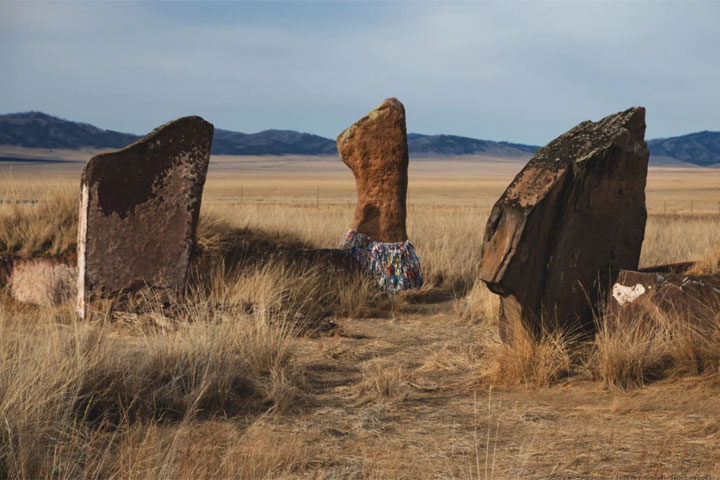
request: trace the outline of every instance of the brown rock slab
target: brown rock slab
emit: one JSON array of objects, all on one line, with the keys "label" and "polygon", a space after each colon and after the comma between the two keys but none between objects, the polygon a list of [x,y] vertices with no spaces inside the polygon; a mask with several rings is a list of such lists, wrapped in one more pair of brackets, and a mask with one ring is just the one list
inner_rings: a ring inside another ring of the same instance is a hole
[{"label": "brown rock slab", "polygon": [[179,293],[184,289],[197,225],[213,134],[213,125],[199,117],[191,116],[169,122],[124,149],[96,155],[87,163],[82,176],[80,217],[78,243],[78,286],[77,309],[84,317],[87,302],[95,298],[106,298],[143,288]]},{"label": "brown rock slab", "polygon": [[613,319],[621,323],[646,315],[664,315],[669,319],[679,319],[692,324],[706,326],[713,325],[720,310],[720,274],[708,275],[694,275],[686,273],[688,264],[678,264],[653,267],[638,271],[624,270],[620,271],[609,295],[606,312]]},{"label": "brown rock slab", "polygon": [[546,328],[561,328],[567,331],[591,332],[594,328],[594,318],[602,290],[607,292],[620,269],[637,269],[647,215],[644,194],[649,154],[644,138],[645,126],[645,109],[635,107],[594,122],[583,122],[539,150],[512,182],[493,208],[487,222],[481,254],[481,277],[492,291],[501,295],[501,332],[507,340],[510,328],[522,324],[539,334]]},{"label": "brown rock slab", "polygon": [[408,180],[407,170],[409,162],[406,129],[405,108],[396,98],[388,98],[367,115],[341,133],[337,139],[337,147],[342,160],[352,171],[355,177],[357,192],[357,204],[351,229],[381,242],[403,242],[407,240],[406,225],[406,200]]},{"label": "brown rock slab", "polygon": [[67,259],[44,257],[41,258],[21,259],[14,259],[8,281],[8,285],[11,296],[18,301],[47,307],[54,306],[73,300],[76,294],[77,269],[73,263]]}]

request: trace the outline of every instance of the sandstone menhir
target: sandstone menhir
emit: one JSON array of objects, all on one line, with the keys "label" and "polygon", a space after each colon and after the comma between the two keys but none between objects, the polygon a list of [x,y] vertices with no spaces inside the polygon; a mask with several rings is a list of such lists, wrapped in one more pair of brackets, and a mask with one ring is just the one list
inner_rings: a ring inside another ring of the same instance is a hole
[{"label": "sandstone menhir", "polygon": [[355,177],[357,192],[357,202],[354,219],[351,229],[380,242],[403,242],[407,240],[406,225],[406,200],[408,180],[407,170],[409,161],[406,130],[405,110],[401,102],[394,98],[388,98],[367,115],[341,133],[337,139],[337,147],[342,160],[352,171]]},{"label": "sandstone menhir", "polygon": [[184,288],[198,219],[213,134],[213,125],[199,117],[189,116],[167,123],[126,148],[117,151],[99,154],[90,159],[83,172],[81,186],[81,200],[78,241],[78,287],[77,308],[81,316],[85,315],[86,303],[93,298],[110,297],[147,287],[155,290],[178,293]]},{"label": "sandstone menhir", "polygon": [[594,122],[583,122],[539,150],[512,182],[493,208],[487,222],[481,254],[481,277],[492,291],[501,295],[501,333],[506,340],[511,339],[511,330],[522,323],[540,335],[544,327],[589,332],[594,329],[593,319],[601,292],[607,292],[621,269],[637,269],[647,215],[644,195],[649,155],[645,140],[645,109],[635,107]]},{"label": "sandstone menhir", "polygon": [[365,270],[375,277],[380,287],[391,293],[421,286],[423,281],[418,256],[407,237],[406,226],[406,200],[408,181],[408,165],[409,161],[406,129],[405,110],[401,102],[394,98],[388,98],[367,115],[341,133],[337,140],[337,147],[342,160],[352,171],[356,181],[357,203],[353,222],[340,247],[349,251]]}]

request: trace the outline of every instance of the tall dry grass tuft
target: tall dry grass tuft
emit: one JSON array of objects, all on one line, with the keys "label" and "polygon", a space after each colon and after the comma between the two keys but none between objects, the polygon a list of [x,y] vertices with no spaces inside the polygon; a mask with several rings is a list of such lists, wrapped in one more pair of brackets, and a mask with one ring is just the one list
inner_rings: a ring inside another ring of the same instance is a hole
[{"label": "tall dry grass tuft", "polygon": [[215,297],[223,297],[223,301],[245,309],[260,310],[271,316],[282,312],[288,318],[297,320],[297,324],[309,328],[317,327],[319,321],[331,315],[359,317],[383,313],[397,300],[382,293],[370,277],[362,275],[348,275],[346,271],[336,267],[312,250],[311,246],[292,234],[258,228],[237,228],[212,215],[201,218],[198,234],[199,260],[196,270],[196,284],[201,290],[204,283],[206,294]]},{"label": "tall dry grass tuft", "polygon": [[188,312],[173,331],[118,335],[110,326],[76,321],[65,317],[62,324],[50,315],[31,323],[19,322],[7,308],[0,308],[0,478],[76,478],[84,475],[88,455],[108,456],[102,451],[114,449],[113,441],[132,425],[175,423],[261,410],[288,411],[300,404],[299,374],[294,365],[292,350],[293,334],[289,328],[272,325],[257,315],[239,316],[217,311],[209,313],[200,308]]},{"label": "tall dry grass tuft", "polygon": [[517,326],[511,330],[512,338],[504,342],[497,337],[487,340],[491,342],[486,347],[487,363],[483,376],[487,382],[497,385],[515,385],[519,384],[538,387],[545,387],[550,385],[570,376],[578,359],[577,343],[578,339],[563,332],[555,330],[546,330],[542,336],[536,336],[526,328],[522,326]]},{"label": "tall dry grass tuft", "polygon": [[358,386],[358,398],[362,398],[366,400],[373,400],[381,403],[391,401],[404,401],[409,391],[408,384],[409,375],[401,366],[389,364],[379,360],[372,360],[363,365],[362,369],[363,379]]},{"label": "tall dry grass tuft", "polygon": [[0,255],[9,254],[20,257],[28,257],[42,255],[63,255],[74,254],[76,247],[78,212],[78,193],[77,186],[69,183],[63,183],[49,188],[38,200],[34,205],[11,203],[2,205],[0,209]]},{"label": "tall dry grass tuft", "polygon": [[686,273],[690,275],[715,275],[720,273],[720,245],[714,245],[707,248],[706,249],[703,254]]},{"label": "tall dry grass tuft", "polygon": [[662,372],[668,369],[667,344],[670,338],[669,323],[656,315],[641,315],[619,326],[611,317],[603,317],[594,342],[594,354],[590,361],[591,370],[606,386],[623,389],[639,386],[652,379],[661,378]]},{"label": "tall dry grass tuft", "polygon": [[598,330],[593,346],[593,352],[588,365],[593,376],[610,388],[623,389],[635,388],[657,380],[682,376],[715,375],[720,371],[720,317],[717,312],[707,311],[706,319],[690,318],[679,314],[662,312],[653,308],[649,308],[634,316],[620,321],[612,315],[607,315],[600,319]]},{"label": "tall dry grass tuft", "polygon": [[456,317],[463,320],[474,323],[483,322],[488,325],[495,326],[499,324],[499,297],[488,289],[484,282],[477,280],[465,297],[457,298],[453,301],[453,307]]}]

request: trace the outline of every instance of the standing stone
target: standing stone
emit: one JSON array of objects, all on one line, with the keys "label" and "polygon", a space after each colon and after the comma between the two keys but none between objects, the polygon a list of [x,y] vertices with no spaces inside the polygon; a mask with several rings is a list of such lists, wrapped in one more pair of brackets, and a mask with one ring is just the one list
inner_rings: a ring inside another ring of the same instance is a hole
[{"label": "standing stone", "polygon": [[77,268],[69,258],[38,257],[27,259],[16,259],[13,263],[8,283],[10,292],[13,298],[18,301],[48,307],[57,305],[67,302],[71,303],[76,293]]},{"label": "standing stone", "polygon": [[627,324],[647,316],[661,316],[670,321],[677,321],[696,327],[705,327],[716,328],[717,314],[720,309],[720,274],[698,274],[692,270],[693,263],[682,263],[651,267],[637,271],[620,270],[607,301],[605,323],[610,326]]},{"label": "standing stone", "polygon": [[78,249],[78,287],[77,308],[81,316],[85,316],[87,302],[94,298],[106,298],[147,287],[157,291],[179,293],[184,289],[198,219],[214,129],[211,124],[196,115],[169,122],[124,149],[96,155],[87,164],[82,175]]},{"label": "standing stone", "polygon": [[357,203],[353,222],[340,248],[349,250],[362,266],[372,273],[385,290],[393,292],[422,285],[419,260],[407,237],[406,226],[406,201],[408,181],[407,173],[409,160],[406,129],[405,110],[401,102],[394,98],[388,98],[367,115],[341,133],[337,140],[337,147],[342,160],[352,171],[355,177],[357,192]]},{"label": "standing stone", "polygon": [[401,102],[394,98],[388,98],[367,115],[341,133],[337,139],[337,147],[342,160],[352,171],[356,179],[357,203],[354,218],[351,229],[381,242],[403,242],[407,240],[406,225],[406,200],[408,180],[407,170],[409,161],[406,131],[405,111]]},{"label": "standing stone", "polygon": [[620,269],[637,269],[647,215],[644,195],[649,155],[645,140],[645,109],[635,107],[595,122],[583,122],[539,150],[517,176],[494,206],[487,222],[481,254],[481,277],[492,291],[501,295],[501,335],[511,341],[513,328],[523,324],[539,335],[545,329],[559,328],[576,333],[593,331],[597,304],[602,291],[608,292]]}]

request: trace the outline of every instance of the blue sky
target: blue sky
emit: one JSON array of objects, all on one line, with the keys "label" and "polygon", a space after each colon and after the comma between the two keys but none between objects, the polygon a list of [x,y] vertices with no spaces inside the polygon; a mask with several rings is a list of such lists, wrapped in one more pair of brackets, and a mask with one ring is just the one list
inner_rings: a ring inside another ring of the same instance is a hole
[{"label": "blue sky", "polygon": [[164,1],[0,2],[0,113],[37,110],[115,130],[142,134],[172,118],[197,113],[221,128],[249,132],[271,128],[296,129],[333,138],[385,98],[394,95],[406,105],[409,132],[446,133],[543,145],[582,120],[595,119],[636,104],[647,107],[648,138],[678,135],[700,130],[720,130],[720,1],[692,1],[440,2],[414,1],[216,2]]}]

